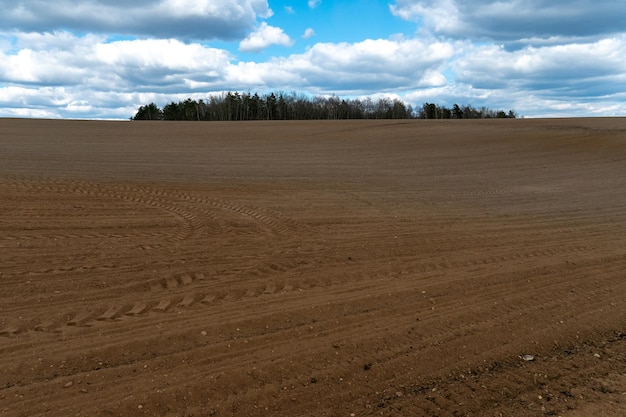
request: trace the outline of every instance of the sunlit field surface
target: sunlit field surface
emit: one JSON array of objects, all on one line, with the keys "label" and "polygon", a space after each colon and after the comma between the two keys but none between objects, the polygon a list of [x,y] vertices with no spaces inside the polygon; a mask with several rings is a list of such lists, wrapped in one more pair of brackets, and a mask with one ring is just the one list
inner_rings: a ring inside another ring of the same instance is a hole
[{"label": "sunlit field surface", "polygon": [[449,416],[626,415],[626,119],[248,122],[109,122],[0,119],[0,416]]}]

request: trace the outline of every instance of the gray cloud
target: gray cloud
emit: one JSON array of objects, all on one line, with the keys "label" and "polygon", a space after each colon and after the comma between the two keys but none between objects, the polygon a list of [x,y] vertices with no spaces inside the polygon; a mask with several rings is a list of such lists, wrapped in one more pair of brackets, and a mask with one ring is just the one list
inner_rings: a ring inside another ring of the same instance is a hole
[{"label": "gray cloud", "polygon": [[393,14],[407,20],[414,20],[422,22],[434,32],[449,36],[476,39],[489,39],[498,42],[511,42],[516,43],[522,40],[530,41],[557,37],[574,38],[591,38],[623,32],[626,19],[626,2],[611,0],[553,0],[548,2],[541,0],[478,0],[474,1],[444,0],[437,2],[422,0],[396,0],[395,4],[390,6]]},{"label": "gray cloud", "polygon": [[622,85],[626,74],[626,62],[623,58],[626,54],[626,35],[585,44],[574,44],[533,48],[529,47],[515,51],[508,51],[503,48],[495,46],[474,47],[453,64],[457,81],[479,88],[495,89],[500,88],[514,88],[526,91],[535,91],[543,95],[550,93],[563,99],[600,95],[610,91],[616,91],[616,85]]},{"label": "gray cloud", "polygon": [[0,27],[10,30],[25,32],[50,32],[58,30],[68,30],[80,32],[136,35],[151,37],[174,37],[184,39],[222,39],[231,40],[243,38],[247,32],[254,27],[258,18],[269,17],[272,13],[266,0],[137,0],[131,1],[109,0],[87,0],[79,2],[71,0],[4,0],[0,17]]}]

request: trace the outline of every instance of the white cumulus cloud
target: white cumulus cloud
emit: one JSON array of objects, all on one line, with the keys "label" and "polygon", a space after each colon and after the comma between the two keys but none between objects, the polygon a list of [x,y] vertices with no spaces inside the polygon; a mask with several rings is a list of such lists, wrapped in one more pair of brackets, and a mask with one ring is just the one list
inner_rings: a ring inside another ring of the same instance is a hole
[{"label": "white cumulus cloud", "polygon": [[270,26],[266,22],[262,22],[260,26],[246,38],[240,42],[239,50],[243,52],[258,52],[272,45],[290,46],[294,43],[290,38],[281,28]]},{"label": "white cumulus cloud", "polygon": [[311,37],[315,36],[316,33],[315,33],[314,29],[310,28],[307,28],[304,32],[302,36],[302,38],[306,39],[310,39]]},{"label": "white cumulus cloud", "polygon": [[414,39],[396,41],[379,39],[353,43],[317,43],[302,54],[294,54],[284,58],[277,58],[263,64],[255,64],[255,71],[265,73],[265,83],[271,88],[305,90],[316,93],[359,94],[416,88],[424,86],[442,85],[447,81],[441,72],[447,61],[454,53],[452,45],[440,42],[429,43]]}]

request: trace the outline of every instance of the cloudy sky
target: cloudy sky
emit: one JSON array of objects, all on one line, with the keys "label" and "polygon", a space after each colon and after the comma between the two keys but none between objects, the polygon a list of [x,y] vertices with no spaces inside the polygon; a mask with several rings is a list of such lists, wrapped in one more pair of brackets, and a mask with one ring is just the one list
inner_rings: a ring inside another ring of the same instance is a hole
[{"label": "cloudy sky", "polygon": [[0,117],[33,117],[129,119],[141,104],[155,102],[160,106],[189,97],[200,98],[226,91],[270,92],[283,91],[345,97],[396,97],[418,108],[424,101],[447,105],[458,103],[508,110],[513,109],[525,117],[626,115],[626,2],[613,0],[378,0],[54,0],[2,0],[0,19]]}]

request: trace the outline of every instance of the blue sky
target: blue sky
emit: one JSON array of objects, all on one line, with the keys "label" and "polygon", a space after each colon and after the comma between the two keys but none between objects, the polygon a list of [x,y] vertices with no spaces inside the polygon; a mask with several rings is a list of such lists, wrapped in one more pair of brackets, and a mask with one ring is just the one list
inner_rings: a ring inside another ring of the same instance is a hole
[{"label": "blue sky", "polygon": [[161,106],[188,97],[201,98],[227,91],[293,91],[317,95],[337,95],[341,97],[392,97],[417,107],[428,101],[446,105],[457,103],[516,111],[526,117],[626,116],[626,2],[611,0],[508,0],[391,0],[385,1],[363,0],[332,1],[328,0],[132,0],[4,0],[0,20],[0,117],[21,117],[129,119],[140,105],[154,102]]}]

